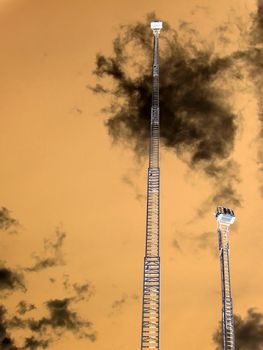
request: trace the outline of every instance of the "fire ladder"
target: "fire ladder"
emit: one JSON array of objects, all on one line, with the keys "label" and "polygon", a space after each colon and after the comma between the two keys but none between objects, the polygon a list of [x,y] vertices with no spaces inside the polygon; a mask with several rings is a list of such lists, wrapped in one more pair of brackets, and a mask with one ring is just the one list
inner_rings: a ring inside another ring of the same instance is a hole
[{"label": "fire ladder", "polygon": [[228,237],[229,233],[229,226],[222,223],[218,223],[219,250],[220,254],[221,275],[222,291],[222,320],[223,340],[224,350],[235,350],[234,320],[233,319],[233,310],[231,292],[230,278],[229,257],[229,241]]},{"label": "fire ladder", "polygon": [[160,179],[159,156],[159,77],[158,50],[158,45],[159,33],[162,26],[162,22],[152,22],[151,27],[153,30],[154,38],[153,61],[153,68],[152,72],[153,78],[153,83],[151,115],[150,136],[149,159],[148,178],[147,201],[146,236],[146,246],[144,262],[143,297],[142,316],[141,350],[156,349],[160,349],[160,268],[159,245],[160,194]]}]

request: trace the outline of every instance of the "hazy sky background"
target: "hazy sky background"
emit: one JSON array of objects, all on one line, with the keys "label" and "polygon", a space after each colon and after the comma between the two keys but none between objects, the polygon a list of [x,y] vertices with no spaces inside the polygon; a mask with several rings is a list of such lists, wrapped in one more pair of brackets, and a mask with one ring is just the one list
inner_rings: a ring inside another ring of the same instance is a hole
[{"label": "hazy sky background", "polygon": [[[100,110],[110,105],[111,97],[94,94],[88,87],[97,83],[97,77],[93,74],[97,52],[108,56],[112,54],[112,43],[119,31],[119,26],[145,20],[146,13],[155,11],[159,19],[169,23],[172,28],[178,30],[182,21],[190,22],[205,42],[213,44],[216,51],[225,53],[246,48],[246,36],[257,9],[256,1],[227,0],[214,2],[208,0],[166,1],[45,0],[0,0],[0,111],[1,115],[0,136],[1,167],[0,206],[9,209],[0,213],[1,253],[0,290],[7,313],[5,319],[6,334],[0,331],[1,341],[9,336],[16,347],[7,344],[3,349],[37,349],[45,346],[51,350],[87,349],[102,350],[131,350],[140,347],[142,278],[145,235],[145,206],[147,159],[137,160],[131,148],[113,144],[104,123],[108,116]],[[171,151],[161,147],[161,348],[166,349],[208,350],[216,348],[212,338],[221,317],[220,271],[217,250],[216,222],[213,216],[214,204],[209,203],[203,216],[198,215],[220,184],[206,176],[202,171],[193,171]],[[237,191],[242,198],[241,207],[233,207],[238,220],[231,229],[231,272],[234,312],[244,318],[251,307],[263,313],[262,226],[262,198],[260,190],[262,179],[259,160],[260,142],[259,138],[260,126],[258,104],[253,84],[247,72],[231,89],[231,104],[236,115],[238,127],[232,159],[238,163],[240,181],[237,185]],[[31,347],[23,345],[26,337],[30,338],[32,334],[38,339]],[[217,41],[225,25],[229,42]],[[21,300],[26,302],[26,311],[19,313],[19,307]],[[15,324],[14,315],[24,320]],[[160,36],[160,46],[164,45]]]}]

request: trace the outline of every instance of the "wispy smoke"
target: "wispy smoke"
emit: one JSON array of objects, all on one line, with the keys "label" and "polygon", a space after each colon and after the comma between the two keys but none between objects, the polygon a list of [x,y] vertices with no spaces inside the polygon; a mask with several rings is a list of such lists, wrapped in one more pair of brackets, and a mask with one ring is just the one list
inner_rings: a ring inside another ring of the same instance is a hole
[{"label": "wispy smoke", "polygon": [[18,303],[16,308],[18,313],[21,315],[25,315],[24,314],[33,310],[36,309],[35,305],[33,304],[27,303],[27,302],[23,300]]},{"label": "wispy smoke", "polygon": [[[1,208],[0,209],[0,230],[8,231],[11,228],[13,228],[17,226],[18,225],[18,221],[12,217],[10,212],[7,208],[3,207]],[[9,232],[15,232],[13,230]]]},{"label": "wispy smoke", "polygon": [[121,313],[122,313],[123,309],[126,305],[129,305],[134,302],[138,302],[139,298],[140,297],[136,294],[134,294],[128,295],[124,293],[121,297],[113,301],[112,305],[111,306],[111,310],[108,315],[110,317],[118,315]]},{"label": "wispy smoke", "polygon": [[[236,345],[237,350],[263,350],[263,314],[259,312],[255,311],[255,309],[248,309],[247,316],[243,319],[239,316],[234,316],[235,327]],[[214,342],[217,346],[216,349],[219,350],[223,349],[222,344],[222,335],[221,322],[218,328],[213,337]]]},{"label": "wispy smoke", "polygon": [[85,282],[87,283],[78,284],[80,283],[75,283],[73,284],[73,288],[76,294],[76,300],[79,301],[88,300],[94,293],[94,289],[90,282]]},{"label": "wispy smoke", "polygon": [[72,299],[76,302],[80,302],[81,301],[86,300],[86,301],[90,299],[90,297],[94,295],[94,287],[91,282],[77,283],[71,283],[68,275],[65,274],[63,277],[64,277],[63,284],[64,288],[69,292],[74,293],[74,297],[70,298]]},{"label": "wispy smoke", "polygon": [[[249,64],[248,67],[251,78],[255,85],[255,93],[258,101],[258,105],[259,119],[261,124],[261,128],[259,132],[260,145],[260,149],[258,153],[258,157],[259,169],[263,175],[263,154],[262,150],[263,142],[263,97],[262,93],[263,89],[263,34],[263,0],[257,0],[257,11],[253,18],[253,23],[252,30],[250,34],[250,43],[251,47],[245,54],[246,59]],[[263,197],[263,184],[261,187],[261,193]]]},{"label": "wispy smoke", "polygon": [[112,304],[112,313],[115,312],[119,313],[122,309],[122,307],[126,304],[127,300],[127,296],[125,295],[124,295],[119,299],[115,300]]},{"label": "wispy smoke", "polygon": [[31,272],[38,272],[38,271],[52,267],[59,266],[64,264],[64,258],[62,252],[62,248],[64,241],[66,237],[66,233],[58,228],[56,230],[56,236],[54,240],[52,239],[45,239],[44,242],[44,251],[42,255],[41,256],[35,255],[34,258],[36,262],[35,263],[32,267],[27,268],[24,270]]},{"label": "wispy smoke", "polygon": [[217,257],[217,236],[215,232],[206,232],[200,233],[186,232],[182,233],[178,231],[176,234],[176,239],[172,240],[172,245],[178,252],[186,254],[186,250],[189,253],[195,252],[193,253],[199,253],[202,251],[209,251],[212,253],[213,257]]},{"label": "wispy smoke", "polygon": [[[160,134],[162,144],[173,151],[194,170],[201,169],[211,178],[216,179],[218,191],[216,195],[227,204],[240,205],[240,199],[235,190],[237,176],[231,176],[236,165],[230,158],[233,149],[237,127],[237,117],[228,99],[227,80],[235,79],[236,73],[233,67],[234,56],[218,57],[212,49],[199,40],[195,31],[186,23],[182,23],[178,32],[169,28],[165,22],[166,29],[161,32],[160,83],[161,128]],[[131,146],[139,157],[148,151],[149,121],[152,87],[151,67],[152,49],[152,33],[148,23],[156,16],[152,14],[147,17],[146,23],[138,23],[134,25],[122,26],[119,34],[113,43],[113,56],[107,57],[102,54],[97,54],[95,74],[99,79],[106,77],[113,81],[114,87],[110,89],[101,83],[94,87],[93,92],[112,95],[112,104],[105,111],[110,115],[105,124],[113,140]],[[231,191],[224,190],[231,187]]]},{"label": "wispy smoke", "polygon": [[179,243],[177,239],[174,239],[172,243],[172,245],[178,252],[182,252],[181,245],[180,247]]},{"label": "wispy smoke", "polygon": [[143,194],[141,194],[139,190],[137,185],[134,182],[129,175],[125,175],[122,177],[122,181],[126,184],[133,188],[134,192],[135,190],[136,198],[139,202],[140,201],[143,199],[145,199]]},{"label": "wispy smoke", "polygon": [[217,237],[215,233],[216,232],[205,232],[192,238],[193,241],[196,245],[198,250],[210,250],[215,258],[217,255]]}]

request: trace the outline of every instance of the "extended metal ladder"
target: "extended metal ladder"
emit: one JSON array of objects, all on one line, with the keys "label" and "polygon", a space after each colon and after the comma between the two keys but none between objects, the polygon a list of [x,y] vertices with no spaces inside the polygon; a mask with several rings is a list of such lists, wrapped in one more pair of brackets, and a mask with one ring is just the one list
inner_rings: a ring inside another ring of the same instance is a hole
[{"label": "extended metal ladder", "polygon": [[[159,349],[160,343],[160,268],[159,243],[160,195],[160,180],[159,157],[159,141],[160,137],[159,124],[159,75],[158,52],[158,43],[160,28],[152,28],[154,36],[153,71],[153,82],[152,101],[151,114],[150,137],[149,159],[148,178],[147,203],[146,236],[146,245],[144,263],[143,297],[142,320],[141,350],[154,349]],[[160,26],[162,22],[152,22],[152,26]]]},{"label": "extended metal ladder", "polygon": [[228,232],[229,225],[225,225],[221,223],[218,223],[219,248],[220,254],[221,275],[222,293],[222,326],[223,340],[224,350],[235,350],[234,320],[233,319],[233,309],[231,293],[230,277],[229,258],[229,242],[228,238],[229,230]]}]

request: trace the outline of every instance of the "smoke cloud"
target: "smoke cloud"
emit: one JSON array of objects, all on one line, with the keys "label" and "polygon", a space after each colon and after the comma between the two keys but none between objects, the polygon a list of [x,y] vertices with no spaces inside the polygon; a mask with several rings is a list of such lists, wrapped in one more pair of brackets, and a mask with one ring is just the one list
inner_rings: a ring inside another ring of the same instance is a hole
[{"label": "smoke cloud", "polygon": [[93,332],[87,332],[87,329],[91,330],[92,324],[90,321],[82,319],[76,311],[72,310],[72,303],[74,302],[74,298],[65,298],[63,299],[58,299],[50,300],[45,303],[46,308],[48,312],[48,316],[37,319],[29,318],[25,319],[20,317],[14,316],[8,323],[8,327],[12,329],[16,328],[21,329],[29,329],[34,333],[38,334],[42,336],[49,337],[49,341],[53,340],[53,336],[55,333],[58,338],[66,331],[70,331],[79,338],[88,338],[92,341],[96,341],[96,334]]},{"label": "smoke cloud", "polygon": [[78,284],[80,283],[75,283],[73,284],[73,288],[76,294],[75,299],[78,301],[89,300],[89,299],[94,293],[94,289],[90,282],[85,282],[87,283]]},{"label": "smoke cloud", "polygon": [[23,300],[21,301],[17,304],[17,311],[20,315],[24,315],[26,313],[31,311],[32,310],[36,309],[35,305],[33,304],[27,303],[27,302]]},{"label": "smoke cloud", "polygon": [[111,310],[108,315],[108,317],[119,316],[117,315],[121,314],[125,306],[131,305],[131,303],[136,302],[138,302],[139,298],[140,297],[136,294],[132,294],[128,295],[127,294],[123,294],[121,297],[113,301],[112,305],[111,306]]},{"label": "smoke cloud", "polygon": [[[260,145],[259,144],[260,149],[258,153],[258,159],[259,169],[262,175],[263,173],[263,154],[262,150],[263,142],[263,98],[262,94],[263,84],[263,64],[262,66],[263,58],[263,0],[257,0],[257,11],[253,18],[252,30],[250,34],[250,49],[246,52],[245,56],[249,65],[248,69],[249,69],[250,76],[255,86],[255,94],[257,98],[258,102],[258,108],[259,118],[261,125],[259,133]],[[263,185],[261,185],[261,193],[263,197]]]},{"label": "smoke cloud", "polygon": [[9,321],[7,317],[7,311],[4,306],[0,305],[0,346],[1,350],[36,350],[40,348],[44,349],[47,348],[50,343],[49,340],[39,339],[34,338],[36,337],[28,337],[24,339],[24,345],[22,346],[17,347],[14,340],[11,336],[9,332]]},{"label": "smoke cloud", "polygon": [[[96,333],[93,329],[93,324],[88,320],[80,316],[79,312],[75,309],[78,303],[85,301],[86,302],[94,293],[93,285],[89,282],[79,283],[70,283],[68,276],[67,276],[67,283],[65,287],[69,296],[59,299],[52,299],[45,302],[44,304],[46,311],[46,315],[40,318],[26,315],[33,310],[37,310],[37,306],[22,299],[17,305],[16,312],[13,316],[8,318],[6,309],[2,308],[4,320],[3,323],[8,334],[14,330],[24,330],[28,336],[24,338],[24,346],[15,348],[19,350],[26,349],[48,348],[48,345],[60,339],[65,332],[71,332],[76,337],[82,339],[87,339],[92,342],[96,340]],[[13,347],[15,343],[13,339],[11,342],[11,336],[8,336]],[[53,243],[52,245],[59,246],[61,244]],[[29,315],[35,315],[34,313]]]},{"label": "smoke cloud", "polygon": [[82,337],[86,336],[86,333],[82,333],[82,329],[87,327],[90,328],[92,324],[88,321],[80,319],[80,318],[76,312],[71,310],[70,308],[72,300],[67,298],[65,299],[57,299],[48,301],[46,304],[49,313],[49,317],[45,317],[37,321],[33,320],[29,320],[28,323],[31,330],[35,332],[40,332],[46,331],[48,327],[50,327],[60,332],[60,330],[69,330],[73,332],[79,336]]},{"label": "smoke cloud", "polygon": [[[262,94],[263,84],[263,67],[262,63],[263,59],[263,0],[257,0],[257,8],[256,13],[251,15],[252,21],[250,28],[243,33],[246,41],[246,48],[242,50],[235,53],[235,58],[245,63],[245,68],[246,72],[254,85],[254,93],[256,97],[258,106],[258,117],[260,124],[258,136],[259,145],[258,158],[258,162],[259,170],[261,173],[261,177],[263,174],[263,154],[262,150],[263,142],[263,98]],[[263,182],[261,179],[261,194],[263,197]]]},{"label": "smoke cloud", "polygon": [[[235,315],[234,318],[235,325],[236,347],[237,350],[263,350],[263,313],[258,312],[254,309],[249,309],[245,318],[243,319],[239,316]],[[217,345],[216,349],[219,350],[223,349],[222,344],[222,336],[221,321],[219,326],[213,337],[214,343]]]},{"label": "smoke cloud", "polygon": [[79,302],[85,300],[87,300],[86,301],[90,299],[90,297],[94,295],[94,287],[91,282],[75,283],[71,283],[68,275],[65,274],[63,277],[64,277],[63,284],[64,288],[72,294],[73,292],[74,294],[74,295],[71,299],[75,301],[75,302]]},{"label": "smoke cloud", "polygon": [[119,313],[122,309],[125,304],[126,304],[127,300],[127,296],[125,295],[124,295],[119,299],[115,300],[112,304],[112,311],[110,315],[112,315],[114,312]]},{"label": "smoke cloud", "polygon": [[[18,225],[18,221],[12,217],[10,212],[7,208],[3,207],[0,210],[0,230],[8,231],[11,228],[13,228]],[[16,231],[12,231],[10,232],[14,232]]]},{"label": "smoke cloud", "polygon": [[[31,311],[37,309],[35,305],[28,303],[23,300],[18,303],[16,310],[16,314],[8,319],[7,311],[4,306],[0,305],[0,348],[4,350],[33,350],[41,348],[44,349],[54,342],[60,339],[65,332],[71,332],[78,338],[83,339],[87,339],[92,342],[96,340],[96,333],[93,329],[92,323],[86,319],[83,319],[75,309],[74,306],[78,303],[88,299],[92,294],[92,286],[87,283],[78,284],[74,282],[71,289],[75,292],[73,296],[60,299],[53,299],[49,300],[44,303],[47,314],[42,318],[28,317],[24,316]],[[15,339],[11,335],[12,330],[25,330],[27,335],[23,340],[24,346],[17,346]],[[30,331],[30,337],[28,335]]]},{"label": "smoke cloud", "polygon": [[202,233],[187,231],[184,232],[176,231],[176,238],[172,242],[172,247],[176,249],[179,252],[185,254],[193,254],[191,253],[197,254],[201,253],[205,251],[210,251],[213,257],[218,257],[218,241],[217,234],[211,231],[207,231]]},{"label": "smoke cloud", "polygon": [[33,272],[38,272],[38,271],[52,267],[63,265],[65,264],[63,256],[62,251],[63,244],[66,237],[66,233],[58,228],[57,228],[56,232],[56,236],[54,240],[52,239],[45,239],[44,242],[44,253],[40,256],[34,256],[35,261],[36,261],[34,265],[31,267],[25,269],[26,271]]},{"label": "smoke cloud", "polygon": [[8,292],[21,289],[24,293],[26,290],[25,284],[24,282],[24,278],[23,274],[16,271],[8,268],[4,266],[0,267],[0,291],[4,292]]},{"label": "smoke cloud", "polygon": [[182,252],[181,246],[179,244],[177,239],[174,239],[172,243],[172,245],[178,252]]},{"label": "smoke cloud", "polygon": [[[66,290],[66,295],[62,298],[52,299],[44,302],[45,312],[43,317],[39,317],[38,307],[27,300],[21,300],[16,304],[15,312],[8,310],[2,305],[0,305],[0,350],[29,350],[46,349],[55,342],[59,341],[64,333],[72,333],[75,337],[92,342],[96,340],[96,333],[93,329],[92,323],[87,319],[82,317],[78,310],[78,303],[85,302],[94,294],[94,286],[89,282],[71,283],[69,279],[69,275],[64,274],[65,279],[62,283]],[[22,273],[18,270],[8,268],[0,261],[0,290],[2,297],[7,297],[12,292],[22,290],[23,292],[27,291],[24,280],[24,274],[32,272],[38,272],[50,267],[58,266],[64,264],[63,244],[67,234],[62,230],[58,228],[56,231],[55,237],[44,239],[44,248],[42,253],[34,257],[35,263],[32,267],[24,268]],[[51,276],[52,283],[57,282]]]},{"label": "smoke cloud", "polygon": [[[233,110],[228,98],[227,80],[236,79],[236,74],[233,63],[235,58],[231,56],[223,57],[217,56],[211,47],[199,40],[196,32],[186,23],[182,23],[178,31],[173,30],[165,23],[165,29],[161,32],[160,79],[160,90],[161,124],[160,135],[162,144],[168,149],[173,151],[194,170],[202,169],[205,174],[216,181],[218,191],[215,196],[214,201],[219,199],[228,205],[240,205],[240,199],[235,189],[238,177],[230,175],[236,172],[237,166],[230,158],[234,145],[237,128],[237,116]],[[113,56],[107,57],[98,53],[96,60],[96,68],[94,72],[98,79],[107,78],[113,82],[113,88],[109,88],[101,82],[93,88],[94,93],[112,95],[111,106],[105,110],[109,116],[105,123],[110,136],[117,142],[130,146],[139,157],[148,153],[149,120],[152,88],[151,66],[152,54],[152,33],[148,23],[157,16],[152,14],[147,17],[146,23],[140,23],[121,27],[119,34],[113,43]]]},{"label": "smoke cloud", "polygon": [[48,340],[44,340],[33,338],[35,337],[29,337],[31,338],[26,338],[24,344],[25,342],[23,349],[34,350],[36,350],[40,348],[44,349],[48,348],[48,347],[50,343]]},{"label": "smoke cloud", "polygon": [[13,340],[11,339],[9,334],[7,330],[6,317],[6,312],[7,312],[4,306],[0,305],[0,341],[1,349],[6,350],[18,350],[18,349],[14,344]]},{"label": "smoke cloud", "polygon": [[205,232],[192,238],[193,242],[196,244],[198,250],[210,250],[214,257],[216,257],[218,248],[217,247],[217,237],[215,233],[216,232]]},{"label": "smoke cloud", "polygon": [[136,196],[136,200],[141,201],[143,199],[145,199],[145,196],[142,194],[140,192],[137,185],[135,183],[129,175],[125,175],[122,177],[122,181],[129,186],[133,188],[134,191]]}]

